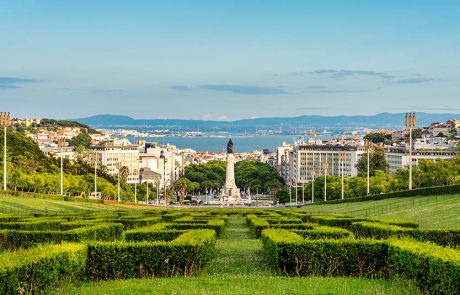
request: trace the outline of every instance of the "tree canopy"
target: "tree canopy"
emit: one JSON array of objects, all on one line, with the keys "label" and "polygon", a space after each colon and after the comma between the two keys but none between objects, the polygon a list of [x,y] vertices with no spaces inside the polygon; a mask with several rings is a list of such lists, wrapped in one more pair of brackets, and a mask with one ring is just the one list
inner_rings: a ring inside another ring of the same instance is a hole
[{"label": "tree canopy", "polygon": [[[273,189],[274,183],[276,183],[278,188],[284,186],[284,182],[275,169],[267,164],[252,160],[244,160],[236,163],[235,166],[235,177],[236,185],[241,189],[249,189],[254,192],[257,190],[261,193],[270,193]],[[192,189],[197,189],[203,193],[207,189],[218,189],[222,188],[225,182],[226,170],[226,163],[223,161],[209,161],[208,163],[202,164],[193,164],[186,167],[184,175],[181,177],[188,179],[192,184],[186,187],[189,193]]]},{"label": "tree canopy", "polygon": [[[373,146],[370,150],[369,159],[370,159],[369,163],[370,163],[369,167],[370,175],[374,176],[378,170],[385,172],[388,172],[389,165],[386,160],[385,151],[382,146],[377,145],[373,145]],[[360,157],[357,163],[356,167],[357,167],[359,173],[367,173],[367,152]]]}]

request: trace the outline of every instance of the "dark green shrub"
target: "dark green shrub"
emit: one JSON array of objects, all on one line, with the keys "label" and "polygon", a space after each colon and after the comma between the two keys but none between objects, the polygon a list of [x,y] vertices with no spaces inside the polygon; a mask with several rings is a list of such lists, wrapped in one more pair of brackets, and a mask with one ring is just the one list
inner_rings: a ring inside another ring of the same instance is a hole
[{"label": "dark green shrub", "polygon": [[11,230],[4,230],[0,231],[0,246],[4,249],[9,249],[28,248],[41,243],[60,243],[65,241],[70,242],[77,242],[94,240],[105,241],[119,240],[122,236],[123,230],[123,226],[120,224],[101,224],[65,231],[33,231]]},{"label": "dark green shrub", "polygon": [[349,238],[353,238],[353,234],[349,231],[341,228],[328,227],[324,226],[317,226],[310,230],[293,230],[291,231],[307,239],[336,239]]},{"label": "dark green shrub", "polygon": [[28,294],[43,293],[48,288],[65,279],[71,278],[78,279],[84,271],[86,258],[86,246],[82,244],[75,244],[66,243],[58,245],[48,245],[40,246],[26,250],[22,249],[12,252],[6,252],[0,255],[0,294]]},{"label": "dark green shrub", "polygon": [[50,220],[46,218],[42,220],[40,219],[32,221],[31,220],[25,221],[6,222],[0,223],[0,229],[5,229],[28,230],[59,230],[61,222],[63,222],[63,220],[59,219]]},{"label": "dark green shrub", "polygon": [[183,223],[173,223],[167,227],[170,229],[182,230],[201,229],[210,229],[215,231],[218,237],[219,236],[221,235],[225,227],[225,221],[216,219],[217,220],[211,219],[213,220],[209,220],[206,224]]},{"label": "dark green shrub", "polygon": [[128,218],[124,217],[125,218],[121,218],[113,220],[113,222],[119,223],[123,224],[125,230],[141,227],[152,225],[158,223],[162,221],[162,217],[132,217]]},{"label": "dark green shrub", "polygon": [[455,248],[460,244],[460,229],[450,229],[428,230],[423,230],[379,223],[375,222],[354,222],[351,228],[356,237],[361,238],[387,239],[391,237],[410,237],[420,241],[425,241],[432,242],[441,246],[447,246]]},{"label": "dark green shrub", "polygon": [[168,230],[164,229],[168,227],[172,224],[166,223],[161,223],[152,226],[139,228],[125,231],[125,240],[128,241],[170,241],[175,239],[182,234],[185,233],[185,230],[173,230],[175,229]]},{"label": "dark green shrub", "polygon": [[408,278],[416,281],[417,285],[425,292],[432,294],[459,294],[460,288],[460,251],[442,247],[431,244],[407,240],[393,240],[389,242],[389,261],[393,266],[396,272],[403,275]]},{"label": "dark green shrub", "polygon": [[344,239],[335,240],[331,239],[321,240],[312,240],[304,239],[298,235],[287,230],[267,229],[262,232],[262,241],[269,257],[276,266],[280,272],[290,276],[304,276],[308,275],[323,276],[347,276],[370,277],[382,277],[386,276],[388,266],[386,261],[388,245],[381,241]]},{"label": "dark green shrub", "polygon": [[130,278],[143,278],[157,276],[162,276],[167,277],[179,275],[189,276],[199,273],[205,263],[209,261],[214,254],[215,242],[215,232],[212,230],[192,230],[183,234],[176,239],[170,242],[96,242],[88,244],[88,254],[86,271],[87,277],[91,280],[123,279]]}]

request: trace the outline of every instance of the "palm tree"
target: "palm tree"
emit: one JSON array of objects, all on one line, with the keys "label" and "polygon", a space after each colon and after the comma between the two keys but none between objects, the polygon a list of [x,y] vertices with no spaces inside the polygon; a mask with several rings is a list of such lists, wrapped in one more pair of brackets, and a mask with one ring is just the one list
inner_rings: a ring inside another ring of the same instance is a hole
[{"label": "palm tree", "polygon": [[273,205],[276,205],[277,203],[277,195],[280,189],[280,185],[278,181],[274,181],[271,186],[271,190]]},{"label": "palm tree", "polygon": [[100,170],[102,174],[107,174],[108,172],[108,167],[105,165],[101,165],[103,166],[100,166],[99,170]]},{"label": "palm tree", "polygon": [[130,173],[130,171],[128,167],[126,166],[122,166],[120,169],[120,175],[123,181],[126,182]]},{"label": "palm tree", "polygon": [[187,191],[188,184],[189,180],[185,178],[181,178],[175,182],[174,185],[177,191],[179,196],[179,200],[180,204],[182,204]]}]

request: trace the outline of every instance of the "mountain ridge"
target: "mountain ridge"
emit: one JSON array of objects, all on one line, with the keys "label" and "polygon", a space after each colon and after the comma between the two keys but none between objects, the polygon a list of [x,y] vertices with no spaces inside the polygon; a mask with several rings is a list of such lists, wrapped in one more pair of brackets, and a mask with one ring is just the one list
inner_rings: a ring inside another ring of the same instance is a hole
[{"label": "mountain ridge", "polygon": [[[351,128],[355,127],[372,128],[391,128],[404,127],[405,117],[405,113],[392,113],[385,112],[372,115],[343,115],[333,116],[311,115],[302,115],[294,117],[269,117],[246,119],[242,119],[230,121],[207,120],[191,119],[136,119],[129,116],[106,114],[98,115],[72,120],[89,125],[93,127],[106,128],[124,128],[128,127],[145,128],[166,128],[179,131],[199,129],[201,131],[222,131],[227,132],[249,130],[260,128],[268,130],[292,130],[298,128]],[[460,114],[446,113],[437,114],[421,112],[417,112],[417,126],[426,126],[434,122],[444,122],[452,118],[460,118]]]}]

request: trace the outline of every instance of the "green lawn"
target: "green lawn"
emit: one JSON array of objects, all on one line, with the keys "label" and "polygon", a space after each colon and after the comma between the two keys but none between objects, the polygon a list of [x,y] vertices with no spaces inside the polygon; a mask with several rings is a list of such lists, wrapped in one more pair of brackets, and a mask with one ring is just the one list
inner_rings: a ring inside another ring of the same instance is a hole
[{"label": "green lawn", "polygon": [[345,213],[357,216],[370,216],[394,218],[415,221],[420,224],[421,228],[460,228],[460,195],[443,195],[441,196],[425,196],[405,198],[398,198],[372,201],[324,205],[316,205],[308,206],[302,209],[309,212],[320,213]]},{"label": "green lawn", "polygon": [[2,196],[0,199],[0,213],[48,213],[71,212],[76,212],[84,210],[104,210],[112,208],[109,206],[95,203],[75,202],[68,202],[55,200],[27,198],[9,197]]},{"label": "green lawn", "polygon": [[173,278],[137,279],[120,281],[90,282],[79,282],[61,287],[55,290],[53,294],[205,294],[418,294],[417,289],[412,285],[402,281],[391,281],[348,278],[323,278],[319,277],[299,278],[288,278],[278,275],[264,258],[262,243],[251,236],[248,228],[243,217],[239,215],[230,217],[226,231],[216,244],[217,256],[199,276],[186,278],[182,277]]}]

